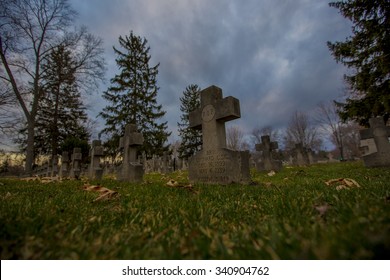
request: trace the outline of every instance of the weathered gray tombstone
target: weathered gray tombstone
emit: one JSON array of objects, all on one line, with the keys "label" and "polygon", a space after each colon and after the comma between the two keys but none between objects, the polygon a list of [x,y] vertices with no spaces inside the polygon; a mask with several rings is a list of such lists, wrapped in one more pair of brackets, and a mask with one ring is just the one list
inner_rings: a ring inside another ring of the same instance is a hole
[{"label": "weathered gray tombstone", "polygon": [[222,99],[222,89],[215,86],[210,86],[200,92],[201,103],[201,107],[189,114],[190,127],[196,129],[202,129],[202,135],[203,145],[202,149],[189,159],[189,177],[190,181],[195,182],[217,184],[244,183],[250,182],[249,159],[249,151],[233,151],[226,148],[226,139],[225,122],[240,118],[240,109],[239,100],[230,96]]},{"label": "weathered gray tombstone", "polygon": [[59,174],[61,178],[65,178],[68,177],[69,173],[69,157],[68,152],[64,151],[63,153],[62,151],[61,161],[61,165],[60,172]]},{"label": "weathered gray tombstone", "polygon": [[334,155],[332,153],[328,153],[328,162],[338,162],[336,161],[338,160],[334,159]]},{"label": "weathered gray tombstone", "polygon": [[42,165],[37,167],[35,171],[35,175],[39,176],[40,177],[46,177],[47,175],[47,174],[49,167],[49,166],[47,161],[42,164]]},{"label": "weathered gray tombstone", "polygon": [[309,165],[310,163],[309,157],[307,151],[308,150],[304,147],[303,147],[302,143],[298,143],[294,146],[296,147],[293,149],[294,154],[293,159],[293,164],[298,166],[302,166]]},{"label": "weathered gray tombstone", "polygon": [[183,159],[182,164],[182,170],[188,170],[188,160]]},{"label": "weathered gray tombstone", "polygon": [[72,178],[79,179],[81,172],[81,163],[82,157],[81,148],[74,148],[73,151],[73,153],[71,157],[71,164],[70,177]]},{"label": "weathered gray tombstone", "polygon": [[90,152],[90,163],[88,173],[88,177],[92,180],[101,180],[103,175],[103,169],[100,162],[102,157],[104,156],[104,152],[103,147],[100,140],[93,140],[92,145]]},{"label": "weathered gray tombstone", "polygon": [[269,135],[266,135],[261,137],[262,144],[256,144],[255,147],[256,151],[260,151],[262,152],[261,157],[261,161],[256,164],[256,167],[258,171],[280,171],[282,168],[282,162],[280,161],[274,160],[272,156],[272,151],[278,149],[278,143],[276,142],[271,142],[270,139]]},{"label": "weathered gray tombstone", "polygon": [[153,155],[152,160],[152,164],[153,162],[152,167],[153,165],[152,170],[152,172],[159,172],[160,170],[159,171],[160,167],[160,162],[159,158],[155,155]]},{"label": "weathered gray tombstone", "polygon": [[390,144],[389,140],[390,134],[390,127],[384,124],[383,118],[379,117],[375,118],[372,118],[369,120],[370,128],[366,129],[360,131],[360,146],[363,153],[363,160],[366,167],[373,167],[390,166]]},{"label": "weathered gray tombstone", "polygon": [[124,148],[123,158],[123,162],[119,170],[118,179],[122,181],[133,182],[137,182],[142,181],[144,172],[143,166],[138,162],[137,157],[137,147],[142,145],[144,140],[142,133],[137,133],[137,128],[135,124],[127,124],[125,128],[125,135],[120,140],[120,148]]},{"label": "weathered gray tombstone", "polygon": [[311,149],[309,149],[311,148],[307,149],[307,153],[309,161],[310,164],[314,164],[319,160],[317,160],[315,152]]},{"label": "weathered gray tombstone", "polygon": [[169,173],[169,161],[168,154],[165,150],[163,153],[162,162],[162,173],[165,174]]},{"label": "weathered gray tombstone", "polygon": [[290,155],[288,160],[288,164],[290,165],[294,165],[294,157],[291,155]]},{"label": "weathered gray tombstone", "polygon": [[103,175],[108,175],[110,171],[110,167],[109,162],[105,161],[103,164]]}]

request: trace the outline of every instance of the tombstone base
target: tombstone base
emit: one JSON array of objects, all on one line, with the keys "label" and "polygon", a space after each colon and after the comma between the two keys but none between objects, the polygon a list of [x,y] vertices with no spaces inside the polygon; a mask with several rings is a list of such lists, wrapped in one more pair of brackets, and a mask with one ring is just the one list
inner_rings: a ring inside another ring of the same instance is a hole
[{"label": "tombstone base", "polygon": [[310,165],[310,161],[308,155],[306,154],[298,154],[293,160],[293,165],[296,166],[306,166]]},{"label": "tombstone base", "polygon": [[122,166],[121,171],[119,174],[119,178],[117,178],[121,181],[132,182],[141,182],[143,179],[144,170],[142,164],[134,163],[129,163],[131,164],[127,165],[125,171]]},{"label": "tombstone base", "polygon": [[225,185],[233,183],[250,183],[250,179],[249,158],[250,156],[248,151],[233,151],[223,148],[213,150],[202,150],[189,159],[189,178],[191,182],[195,182],[213,184],[220,184]]},{"label": "tombstone base", "polygon": [[279,172],[282,168],[282,162],[280,161],[273,161],[265,160],[267,161],[262,161],[257,163],[256,166],[256,168],[258,172],[268,171],[272,171]]},{"label": "tombstone base", "polygon": [[72,169],[69,174],[69,177],[73,179],[77,179],[77,180],[79,179],[81,174],[81,170],[74,170]]},{"label": "tombstone base", "polygon": [[101,167],[100,169],[96,169],[91,172],[90,176],[89,176],[91,180],[101,180],[103,176],[103,170]]},{"label": "tombstone base", "polygon": [[364,163],[365,166],[368,167],[386,167],[390,166],[390,153],[389,153],[378,152],[363,156],[362,156]]},{"label": "tombstone base", "polygon": [[66,169],[60,169],[59,177],[62,178],[67,178],[69,175],[69,171]]}]

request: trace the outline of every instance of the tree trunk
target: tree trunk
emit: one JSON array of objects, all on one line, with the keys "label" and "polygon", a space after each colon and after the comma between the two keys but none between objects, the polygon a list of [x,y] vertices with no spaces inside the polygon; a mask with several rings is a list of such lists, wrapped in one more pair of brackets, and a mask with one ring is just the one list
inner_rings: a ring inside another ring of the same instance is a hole
[{"label": "tree trunk", "polygon": [[27,128],[27,141],[26,154],[25,171],[26,175],[32,176],[32,169],[34,162],[34,144],[35,130],[34,132],[35,124],[35,120],[33,119],[28,119]]},{"label": "tree trunk", "polygon": [[344,159],[344,147],[343,142],[341,136],[340,138],[339,149],[340,153],[340,157],[343,162]]},{"label": "tree trunk", "polygon": [[52,126],[52,143],[51,141],[52,149],[52,158],[58,154],[59,131],[58,125],[59,109],[59,101],[60,87],[58,84],[55,94],[56,94],[55,99],[55,104],[53,121]]}]

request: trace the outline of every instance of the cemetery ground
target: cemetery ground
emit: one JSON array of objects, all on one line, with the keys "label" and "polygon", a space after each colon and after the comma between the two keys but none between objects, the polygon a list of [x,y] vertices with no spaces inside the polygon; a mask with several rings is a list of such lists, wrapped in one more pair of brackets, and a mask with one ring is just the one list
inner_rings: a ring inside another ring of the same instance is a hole
[{"label": "cemetery ground", "polygon": [[[345,162],[343,163],[321,164],[304,167],[288,167],[273,176],[251,170],[253,183],[249,185],[189,185],[186,172],[180,171],[168,175],[154,174],[145,174],[143,183],[126,184],[106,177],[100,185],[118,193],[106,199],[99,199],[99,193],[83,190],[84,181],[71,180],[59,182],[22,181],[18,179],[0,178],[0,249],[1,259],[307,259],[390,259],[390,170],[386,168],[366,169],[361,162]],[[348,177],[355,181],[338,181],[333,183],[328,180]]]}]

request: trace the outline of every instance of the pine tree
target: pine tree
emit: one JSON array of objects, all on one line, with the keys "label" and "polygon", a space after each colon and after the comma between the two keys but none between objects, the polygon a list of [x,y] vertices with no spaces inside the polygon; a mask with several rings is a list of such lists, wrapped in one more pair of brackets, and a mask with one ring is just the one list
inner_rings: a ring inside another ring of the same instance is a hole
[{"label": "pine tree", "polygon": [[344,1],[330,2],[330,6],[339,9],[342,15],[352,21],[353,25],[353,35],[342,42],[328,43],[328,47],[337,61],[352,69],[351,74],[345,75],[345,79],[351,90],[351,96],[346,101],[346,103],[338,103],[341,109],[340,116],[344,121],[349,119],[356,120],[363,125],[367,125],[369,117],[382,116],[387,120],[390,116],[390,31],[390,2],[387,0],[350,0]]},{"label": "pine tree", "polygon": [[180,158],[184,158],[187,159],[192,156],[195,152],[200,150],[202,145],[202,134],[201,130],[197,130],[189,128],[189,113],[200,107],[200,94],[199,96],[200,88],[196,85],[192,84],[187,86],[180,99],[181,103],[180,109],[182,112],[181,119],[181,123],[178,123],[179,131],[179,135],[181,138],[181,144],[178,150]]},{"label": "pine tree", "polygon": [[76,71],[75,61],[71,58],[71,52],[63,46],[59,46],[53,50],[47,58],[43,66],[44,72],[41,88],[43,97],[38,107],[36,126],[35,148],[37,153],[56,155],[60,152],[61,144],[69,137],[77,138],[81,140],[88,140],[89,136],[86,127],[87,116],[82,102],[75,75]]},{"label": "pine tree", "polygon": [[118,139],[124,132],[126,124],[131,123],[135,123],[145,139],[141,150],[146,152],[146,156],[161,155],[163,151],[168,150],[168,146],[163,146],[170,134],[166,132],[167,126],[167,122],[158,123],[157,120],[161,118],[165,115],[165,111],[162,110],[162,106],[157,104],[157,94],[159,89],[157,85],[158,64],[153,67],[149,66],[151,57],[149,54],[150,49],[147,45],[147,40],[135,35],[131,31],[129,36],[119,37],[119,43],[123,51],[114,47],[114,51],[117,56],[116,62],[121,72],[111,79],[111,87],[103,93],[103,98],[111,104],[106,106],[99,115],[105,120],[106,126],[102,133],[108,135],[110,139]]}]

